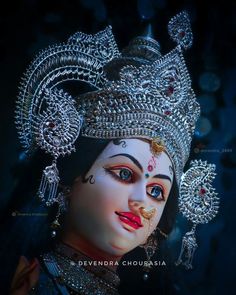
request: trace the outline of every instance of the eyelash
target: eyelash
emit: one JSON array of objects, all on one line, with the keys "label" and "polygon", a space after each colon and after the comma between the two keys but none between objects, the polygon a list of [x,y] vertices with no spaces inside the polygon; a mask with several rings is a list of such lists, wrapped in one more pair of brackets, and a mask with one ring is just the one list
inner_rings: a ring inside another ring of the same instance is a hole
[{"label": "eyelash", "polygon": [[148,193],[147,194],[157,200],[157,201],[165,201],[165,191],[162,185],[158,184],[158,185],[155,183],[151,183],[153,184],[149,184],[147,188],[152,188],[156,187],[160,188],[161,192],[161,200],[159,198],[155,198]]},{"label": "eyelash", "polygon": [[[126,184],[133,183],[135,181],[134,172],[129,168],[125,166],[115,166],[111,168],[108,168],[104,167],[105,171],[108,173],[117,180],[121,182]],[[131,174],[131,181],[126,181],[121,179],[114,171],[115,170],[121,170],[124,169],[128,170]]]},{"label": "eyelash", "polygon": [[[134,183],[135,181],[134,172],[129,168],[125,166],[115,166],[111,168],[103,167],[106,172],[110,175],[116,180],[117,180],[122,183],[127,184]],[[131,174],[131,181],[126,181],[121,179],[114,171],[115,170],[121,170],[124,169],[128,170]],[[162,185],[158,184],[158,185],[155,183],[151,183],[153,184],[149,184],[147,188],[155,187],[155,186],[160,188],[161,190],[161,200],[152,196],[147,192],[148,195],[158,201],[165,201],[165,191]]]}]

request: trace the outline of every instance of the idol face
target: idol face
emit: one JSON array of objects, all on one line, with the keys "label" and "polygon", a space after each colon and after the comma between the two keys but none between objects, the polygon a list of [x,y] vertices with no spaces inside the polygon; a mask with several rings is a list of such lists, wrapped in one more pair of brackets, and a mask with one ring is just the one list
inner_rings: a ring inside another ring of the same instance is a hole
[{"label": "idol face", "polygon": [[[111,141],[95,161],[85,177],[88,181],[84,182],[79,176],[75,181],[71,192],[70,207],[69,211],[70,219],[77,234],[83,236],[94,246],[109,254],[114,255],[121,256],[138,246],[145,243],[148,237],[155,229],[161,217],[170,192],[173,180],[173,166],[167,154],[163,152],[157,156],[154,156],[151,151],[149,142],[139,139],[124,139],[122,144],[117,145]],[[148,211],[151,210],[152,214],[152,219],[145,218],[142,213],[143,208]]]}]

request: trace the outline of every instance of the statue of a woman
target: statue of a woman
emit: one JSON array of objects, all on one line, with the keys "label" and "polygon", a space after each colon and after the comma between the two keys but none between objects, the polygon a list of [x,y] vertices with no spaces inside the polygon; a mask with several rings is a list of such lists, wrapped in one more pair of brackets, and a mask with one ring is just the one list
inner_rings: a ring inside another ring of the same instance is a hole
[{"label": "statue of a woman", "polygon": [[[181,52],[192,44],[192,35],[187,14],[182,12],[171,20],[168,27],[170,36],[177,42],[177,47],[165,56],[161,55],[158,42],[145,36],[135,38],[120,55],[115,42],[110,27],[94,36],[81,33],[74,34],[66,44],[55,46],[41,53],[33,62],[26,73],[19,95],[16,118],[20,136],[25,148],[31,151],[38,147],[52,155],[52,162],[44,169],[38,193],[40,199],[47,206],[54,206],[58,210],[52,225],[52,234],[55,240],[55,245],[30,262],[22,255],[11,284],[11,294],[125,294],[130,286],[120,283],[123,274],[118,271],[140,259],[136,256],[129,261],[126,256],[140,246],[145,254],[142,278],[145,286],[138,281],[136,285],[141,293],[155,282],[152,272],[152,265],[161,268],[165,261],[154,260],[162,239],[166,238],[172,229],[177,211],[178,191],[180,191],[179,207],[182,213],[193,222],[193,229],[185,235],[180,256],[176,264],[183,263],[187,268],[191,268],[193,254],[197,246],[194,235],[196,224],[208,222],[217,212],[218,200],[210,183],[214,176],[214,166],[200,161],[195,161],[187,172],[182,172],[189,155],[190,146],[195,124],[199,114],[199,107],[191,87],[191,82]],[[61,88],[63,81],[83,81],[98,89],[81,95],[75,100]],[[72,154],[65,166],[59,158],[67,154]],[[74,175],[70,177],[70,183],[63,180],[63,174],[69,174],[73,171]],[[132,277],[132,272],[126,275]]]}]

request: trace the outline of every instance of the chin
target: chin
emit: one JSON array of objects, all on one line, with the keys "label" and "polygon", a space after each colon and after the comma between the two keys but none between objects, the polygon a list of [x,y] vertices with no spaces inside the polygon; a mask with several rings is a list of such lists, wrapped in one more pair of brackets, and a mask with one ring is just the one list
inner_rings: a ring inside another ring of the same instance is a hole
[{"label": "chin", "polygon": [[116,246],[114,245],[109,245],[108,248],[109,254],[115,256],[122,256],[126,254],[128,252],[123,249],[116,248]]},{"label": "chin", "polygon": [[132,246],[129,240],[126,239],[128,238],[122,237],[118,237],[116,236],[115,238],[109,241],[108,242],[108,246],[111,254],[119,256],[123,256],[124,255],[136,247],[136,245],[135,247],[132,242]]}]

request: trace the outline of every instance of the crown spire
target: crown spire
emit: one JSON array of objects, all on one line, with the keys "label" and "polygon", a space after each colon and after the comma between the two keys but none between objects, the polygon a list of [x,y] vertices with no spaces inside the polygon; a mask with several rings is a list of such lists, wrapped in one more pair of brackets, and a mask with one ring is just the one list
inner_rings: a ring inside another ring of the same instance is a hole
[{"label": "crown spire", "polygon": [[170,36],[173,41],[177,43],[181,48],[186,49],[190,48],[192,45],[193,38],[190,21],[188,14],[186,11],[182,11],[171,19],[168,24],[168,31]]}]

